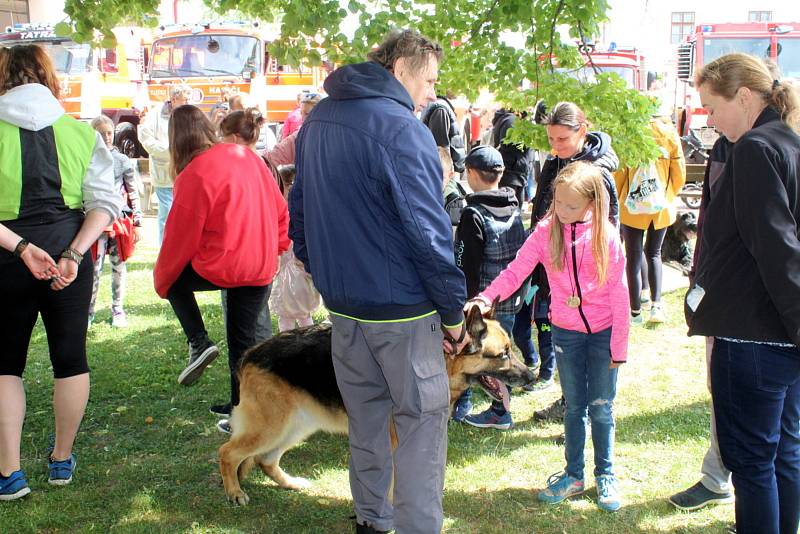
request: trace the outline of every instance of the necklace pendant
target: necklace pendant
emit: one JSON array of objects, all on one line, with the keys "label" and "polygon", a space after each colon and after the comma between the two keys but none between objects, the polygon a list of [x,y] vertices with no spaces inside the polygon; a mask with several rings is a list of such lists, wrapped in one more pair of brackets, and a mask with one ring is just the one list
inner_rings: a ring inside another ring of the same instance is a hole
[{"label": "necklace pendant", "polygon": [[571,308],[578,308],[581,303],[581,299],[577,296],[573,295],[569,297],[568,297],[566,301],[567,306]]}]

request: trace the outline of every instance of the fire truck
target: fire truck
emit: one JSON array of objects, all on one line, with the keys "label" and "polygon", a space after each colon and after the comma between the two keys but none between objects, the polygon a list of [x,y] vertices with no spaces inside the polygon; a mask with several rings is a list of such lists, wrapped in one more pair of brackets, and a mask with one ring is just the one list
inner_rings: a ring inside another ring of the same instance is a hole
[{"label": "fire truck", "polygon": [[717,139],[718,135],[715,129],[707,126],[707,113],[701,104],[697,90],[693,85],[694,76],[706,64],[726,54],[737,52],[742,52],[769,59],[776,63],[784,77],[793,78],[800,78],[800,23],[753,22],[747,23],[703,24],[696,26],[695,31],[678,47],[677,78],[684,83],[678,89],[677,113],[679,130],[683,136],[692,133],[701,141],[704,148],[709,149]]},{"label": "fire truck", "polygon": [[147,102],[145,86],[142,78],[143,64],[140,29],[121,28],[114,31],[118,45],[114,48],[94,48],[88,44],[79,44],[66,37],[57,36],[51,26],[24,24],[17,24],[7,28],[5,33],[0,34],[0,46],[6,47],[23,44],[37,44],[43,47],[52,60],[61,84],[61,101],[66,113],[80,120],[90,120],[102,113],[110,117],[117,126],[114,142],[130,157],[140,156],[141,148],[136,139],[135,126],[139,122],[140,112]]},{"label": "fire truck", "polygon": [[297,107],[297,95],[303,91],[318,93],[328,72],[328,67],[303,67],[295,68],[279,64],[268,52],[269,39],[268,32],[255,23],[250,24],[242,23],[207,23],[199,25],[178,25],[163,29],[161,34],[154,39],[149,56],[148,77],[148,91],[151,102],[160,102],[168,99],[168,86],[182,82],[193,89],[190,103],[206,111],[221,100],[223,94],[248,93],[255,104],[265,112],[268,122],[283,122],[289,112]]}]

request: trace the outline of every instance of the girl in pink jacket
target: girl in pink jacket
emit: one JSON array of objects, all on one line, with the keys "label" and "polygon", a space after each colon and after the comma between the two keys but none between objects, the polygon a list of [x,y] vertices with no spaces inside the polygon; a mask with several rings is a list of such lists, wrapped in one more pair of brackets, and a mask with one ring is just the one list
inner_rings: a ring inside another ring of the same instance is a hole
[{"label": "girl in pink jacket", "polygon": [[553,504],[584,492],[584,450],[587,410],[591,421],[598,500],[598,507],[615,512],[620,506],[620,498],[613,470],[614,421],[612,408],[616,390],[617,368],[626,361],[630,312],[624,276],[625,260],[616,230],[608,221],[606,193],[602,175],[596,166],[577,161],[566,167],[553,182],[555,198],[547,217],[541,221],[520,250],[515,260],[473,301],[485,310],[496,297],[502,300],[513,294],[539,263],[544,266],[550,282],[552,299],[551,308],[552,335],[562,390],[566,400],[565,429],[566,470],[550,477],[546,489],[538,493],[539,500]]}]

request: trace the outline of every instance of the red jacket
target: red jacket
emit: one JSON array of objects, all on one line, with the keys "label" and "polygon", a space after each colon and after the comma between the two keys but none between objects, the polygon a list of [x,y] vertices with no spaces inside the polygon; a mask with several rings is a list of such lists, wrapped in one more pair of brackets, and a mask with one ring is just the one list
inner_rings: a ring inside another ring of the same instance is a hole
[{"label": "red jacket", "polygon": [[271,283],[277,269],[279,255],[292,244],[287,235],[289,217],[286,203],[279,190],[276,182],[262,159],[251,150],[242,146],[224,143],[216,145],[196,157],[177,177],[174,186],[174,200],[165,226],[163,242],[154,270],[155,290],[164,299],[169,289],[189,263],[199,275],[216,285],[225,288],[244,286],[262,286]]}]

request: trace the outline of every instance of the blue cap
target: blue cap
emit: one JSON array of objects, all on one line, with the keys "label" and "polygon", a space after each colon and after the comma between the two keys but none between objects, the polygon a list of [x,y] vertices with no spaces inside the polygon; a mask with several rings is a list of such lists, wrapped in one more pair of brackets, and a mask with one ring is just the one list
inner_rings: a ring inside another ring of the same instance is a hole
[{"label": "blue cap", "polygon": [[504,163],[501,155],[497,149],[487,145],[480,145],[475,147],[468,153],[464,162],[466,167],[484,171],[500,171],[504,170]]}]

